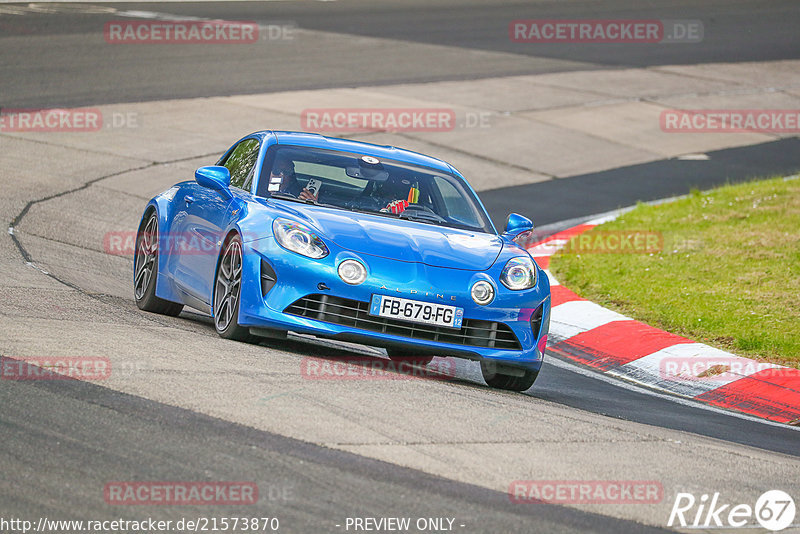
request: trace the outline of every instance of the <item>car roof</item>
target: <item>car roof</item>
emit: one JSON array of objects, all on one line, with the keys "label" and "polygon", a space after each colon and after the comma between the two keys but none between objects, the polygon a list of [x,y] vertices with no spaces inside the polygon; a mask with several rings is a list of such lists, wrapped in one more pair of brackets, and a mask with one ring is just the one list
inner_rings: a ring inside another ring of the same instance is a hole
[{"label": "car roof", "polygon": [[436,158],[408,150],[386,145],[379,145],[358,141],[324,136],[320,134],[303,132],[267,130],[259,133],[264,135],[271,134],[275,135],[278,144],[322,148],[344,151],[373,156],[379,158],[391,159],[436,169],[449,173],[456,172],[448,163]]}]

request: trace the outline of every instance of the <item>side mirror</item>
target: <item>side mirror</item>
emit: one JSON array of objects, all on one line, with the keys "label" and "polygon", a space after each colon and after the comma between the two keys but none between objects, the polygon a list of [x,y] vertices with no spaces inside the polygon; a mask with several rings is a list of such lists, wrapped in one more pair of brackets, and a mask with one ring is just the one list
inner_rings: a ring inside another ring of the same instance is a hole
[{"label": "side mirror", "polygon": [[512,212],[507,219],[504,235],[513,240],[520,236],[523,233],[532,231],[534,226],[531,220],[521,215]]},{"label": "side mirror", "polygon": [[228,198],[232,196],[229,190],[230,182],[230,172],[226,167],[220,166],[207,166],[196,169],[195,176],[196,182],[202,186],[210,189],[219,191]]}]

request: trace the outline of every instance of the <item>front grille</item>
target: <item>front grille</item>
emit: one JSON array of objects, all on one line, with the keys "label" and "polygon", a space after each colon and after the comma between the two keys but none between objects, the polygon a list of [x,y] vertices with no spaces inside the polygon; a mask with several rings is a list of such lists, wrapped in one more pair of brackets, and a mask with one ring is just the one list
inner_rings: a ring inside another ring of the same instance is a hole
[{"label": "front grille", "polygon": [[345,326],[410,338],[460,345],[511,350],[521,350],[521,345],[510,327],[504,323],[464,318],[460,330],[430,325],[412,323],[390,318],[369,315],[369,303],[327,295],[313,294],[299,299],[285,309],[285,313]]}]

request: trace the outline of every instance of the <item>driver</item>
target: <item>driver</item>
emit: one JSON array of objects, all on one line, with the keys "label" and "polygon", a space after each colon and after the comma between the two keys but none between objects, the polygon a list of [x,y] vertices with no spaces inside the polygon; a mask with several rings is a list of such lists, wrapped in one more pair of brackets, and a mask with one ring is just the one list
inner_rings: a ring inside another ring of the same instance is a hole
[{"label": "driver", "polygon": [[271,192],[275,184],[279,184],[277,191],[290,194],[302,200],[310,200],[317,201],[318,197],[305,188],[301,186],[295,175],[295,170],[293,161],[285,157],[279,155],[276,159],[270,172],[269,184]]}]

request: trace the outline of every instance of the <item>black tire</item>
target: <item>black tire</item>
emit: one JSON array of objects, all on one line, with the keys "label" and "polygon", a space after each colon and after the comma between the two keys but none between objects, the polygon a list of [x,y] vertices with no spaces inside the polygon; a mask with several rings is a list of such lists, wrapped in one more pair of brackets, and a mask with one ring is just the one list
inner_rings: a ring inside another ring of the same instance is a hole
[{"label": "black tire", "polygon": [[498,372],[497,364],[491,362],[481,361],[481,369],[483,377],[487,384],[491,387],[506,390],[520,392],[527,390],[533,385],[538,376],[539,371],[534,371],[527,369],[520,369],[524,371],[523,376],[515,376]]},{"label": "black tire", "polygon": [[251,343],[260,341],[258,337],[251,334],[249,329],[238,324],[243,258],[241,237],[234,233],[223,245],[214,279],[214,301],[213,312],[215,329],[220,337],[227,339]]},{"label": "black tire", "polygon": [[171,316],[178,316],[183,309],[183,305],[159,298],[155,294],[158,272],[158,245],[159,241],[158,224],[158,218],[155,211],[151,211],[137,232],[136,247],[134,257],[134,296],[137,305],[141,310]]},{"label": "black tire", "polygon": [[434,356],[432,355],[419,354],[413,351],[409,351],[404,349],[387,348],[387,354],[391,360],[400,363],[405,362],[414,365],[423,366],[427,365],[432,361]]}]

